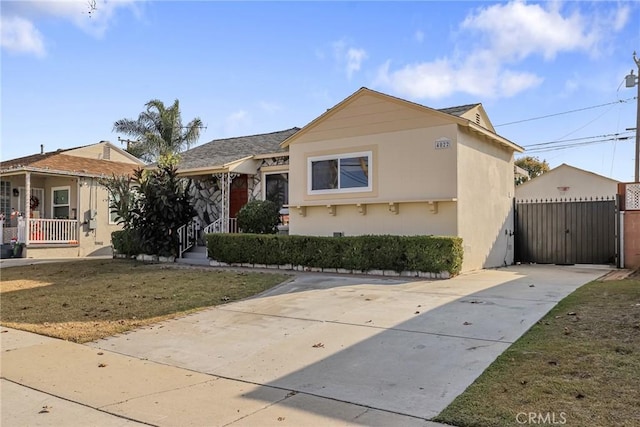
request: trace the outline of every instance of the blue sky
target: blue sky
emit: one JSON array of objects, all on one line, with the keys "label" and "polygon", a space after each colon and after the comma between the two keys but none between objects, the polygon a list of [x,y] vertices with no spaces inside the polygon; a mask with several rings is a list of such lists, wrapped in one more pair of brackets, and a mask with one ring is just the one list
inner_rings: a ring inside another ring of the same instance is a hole
[{"label": "blue sky", "polygon": [[[200,116],[206,126],[199,143],[218,138],[276,131],[304,125],[363,86],[435,108],[481,102],[500,135],[531,149],[531,154],[547,160],[552,167],[566,163],[623,181],[633,181],[635,134],[624,129],[635,128],[637,88],[625,88],[624,78],[635,65],[631,52],[640,49],[640,2],[537,2],[451,2],[427,1],[405,2],[339,2],[97,1],[91,14],[90,0],[68,1],[1,1],[1,158],[8,159],[39,152],[42,143],[47,151],[109,140],[116,143],[118,135],[111,131],[114,120],[137,117],[148,100],[159,99],[168,104],[179,98],[184,122]],[[537,144],[564,140],[561,144],[598,142],[554,151],[534,152]],[[583,111],[508,125],[504,124],[578,109]],[[629,138],[616,140],[614,134]]]}]

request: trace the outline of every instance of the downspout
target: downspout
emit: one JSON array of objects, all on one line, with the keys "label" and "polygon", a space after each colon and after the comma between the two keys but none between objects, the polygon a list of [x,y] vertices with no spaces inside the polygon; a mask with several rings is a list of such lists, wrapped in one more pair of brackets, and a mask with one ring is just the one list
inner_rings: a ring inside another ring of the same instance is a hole
[{"label": "downspout", "polygon": [[81,247],[81,224],[79,220],[81,211],[81,182],[82,178],[78,177],[77,180],[76,213],[75,217],[76,223],[75,228],[76,226],[76,232],[78,244],[78,247]]}]

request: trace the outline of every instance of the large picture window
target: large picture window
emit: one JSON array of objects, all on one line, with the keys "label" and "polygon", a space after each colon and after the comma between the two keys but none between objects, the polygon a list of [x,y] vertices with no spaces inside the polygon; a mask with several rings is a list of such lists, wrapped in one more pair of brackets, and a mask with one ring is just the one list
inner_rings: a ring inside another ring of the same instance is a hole
[{"label": "large picture window", "polygon": [[371,191],[372,187],[372,177],[371,172],[372,156],[371,152],[362,152],[339,155],[314,157],[308,158],[308,194],[319,194],[339,192],[360,192]]}]

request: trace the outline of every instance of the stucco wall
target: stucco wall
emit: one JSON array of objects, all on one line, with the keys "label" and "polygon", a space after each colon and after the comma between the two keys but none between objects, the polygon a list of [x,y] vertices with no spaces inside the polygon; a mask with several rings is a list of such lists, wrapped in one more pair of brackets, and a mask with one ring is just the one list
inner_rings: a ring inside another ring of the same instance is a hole
[{"label": "stucco wall", "polygon": [[[64,153],[73,156],[90,158],[95,159],[105,159],[105,149],[106,143],[97,143],[89,146],[77,148]],[[108,160],[125,163],[138,164],[142,164],[142,162],[137,162],[129,156],[120,152],[118,148],[109,147],[108,154]]]},{"label": "stucco wall", "polygon": [[[441,202],[437,213],[433,214],[425,203],[402,203],[438,199],[456,198],[455,136],[455,125],[442,125],[429,128],[413,129],[327,140],[295,143],[290,146],[290,165],[289,206],[324,205],[319,207],[308,206],[306,216],[302,216],[290,209],[289,234],[330,235],[335,231],[342,231],[347,235],[392,233],[409,235],[424,234],[455,234],[455,203],[450,203],[446,206]],[[308,157],[342,153],[372,151],[371,174],[372,188],[369,192],[307,195],[307,178]],[[449,149],[435,149],[435,139],[447,137],[452,142]],[[326,205],[332,202],[345,204],[336,207],[336,217],[328,215]],[[388,209],[388,202],[399,202],[399,215],[391,215]],[[358,213],[355,203],[368,204],[366,216]],[[374,203],[385,203],[378,206]]]},{"label": "stucco wall", "polygon": [[604,196],[613,197],[617,192],[617,181],[587,171],[581,170],[564,164],[520,185],[516,189],[516,198],[521,199],[577,198],[603,197]]},{"label": "stucco wall", "polygon": [[482,141],[472,134],[461,132],[458,137],[457,151],[458,155],[458,235],[462,237],[464,250],[463,271],[513,264],[514,249],[513,234],[513,200],[514,186],[513,157],[510,151]]}]

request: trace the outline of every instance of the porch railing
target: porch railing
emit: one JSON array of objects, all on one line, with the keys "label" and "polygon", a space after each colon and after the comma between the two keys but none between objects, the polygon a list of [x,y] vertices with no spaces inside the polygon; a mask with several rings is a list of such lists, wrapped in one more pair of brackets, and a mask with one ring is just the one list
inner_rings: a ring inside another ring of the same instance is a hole
[{"label": "porch railing", "polygon": [[182,258],[183,254],[192,247],[195,246],[198,236],[198,232],[200,228],[200,222],[195,220],[178,228],[177,232],[179,239],[179,258]]},{"label": "porch railing", "polygon": [[78,220],[54,219],[28,219],[28,227],[25,227],[26,220],[21,218],[18,223],[18,241],[23,242],[26,240],[24,232],[28,235],[29,244],[51,243],[78,244]]},{"label": "porch railing", "polygon": [[237,222],[237,218],[228,218],[227,228],[225,230],[223,218],[219,218],[219,219],[208,225],[203,229],[203,234],[216,233],[238,233],[239,231]]}]

